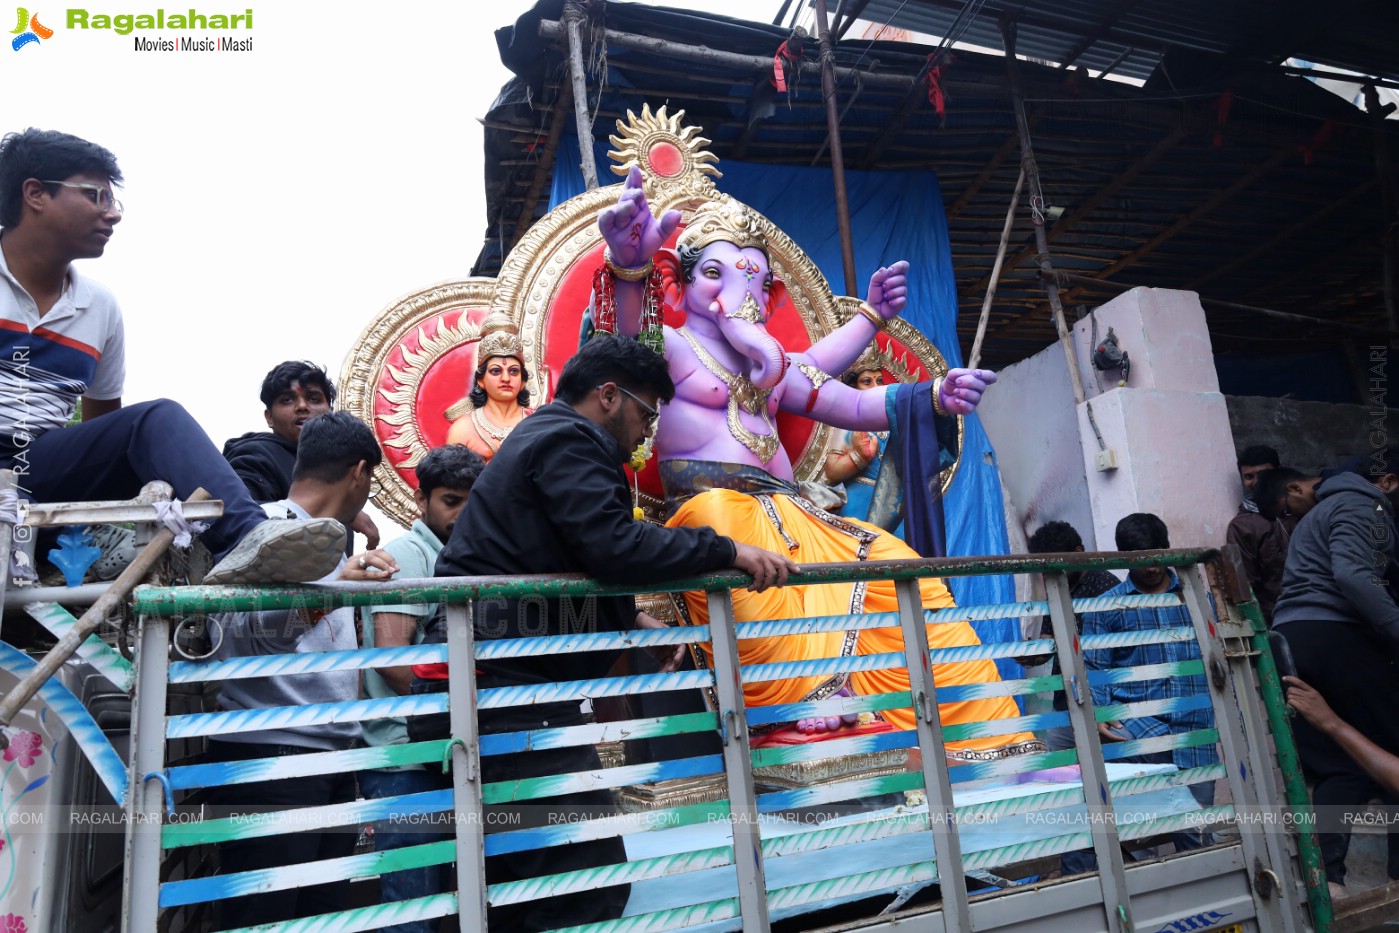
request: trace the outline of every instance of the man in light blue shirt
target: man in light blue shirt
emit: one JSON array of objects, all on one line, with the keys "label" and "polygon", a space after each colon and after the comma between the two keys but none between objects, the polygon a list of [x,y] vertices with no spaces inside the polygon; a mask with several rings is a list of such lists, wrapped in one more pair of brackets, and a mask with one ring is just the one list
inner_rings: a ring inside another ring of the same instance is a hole
[{"label": "man in light blue shirt", "polygon": [[[413,494],[421,516],[408,533],[383,547],[398,562],[398,579],[432,578],[436,561],[484,463],[480,456],[460,444],[432,449],[416,468],[418,487]],[[362,610],[362,639],[364,648],[403,646],[423,642],[424,626],[438,610],[435,604],[369,606]],[[442,776],[418,765],[360,771],[358,784],[364,796],[373,800],[437,790],[444,786]],[[380,851],[433,842],[446,837],[446,826],[426,824],[424,815],[411,818],[390,817],[375,824],[375,846]],[[443,865],[386,873],[381,878],[382,901],[388,903],[433,895],[444,891]],[[370,698],[389,698],[409,693],[413,674],[409,666],[364,670],[363,689]],[[407,743],[408,735],[404,718],[386,718],[363,721],[363,738],[368,745],[381,747]],[[438,921],[420,920],[383,928],[386,933],[432,933]]]}]

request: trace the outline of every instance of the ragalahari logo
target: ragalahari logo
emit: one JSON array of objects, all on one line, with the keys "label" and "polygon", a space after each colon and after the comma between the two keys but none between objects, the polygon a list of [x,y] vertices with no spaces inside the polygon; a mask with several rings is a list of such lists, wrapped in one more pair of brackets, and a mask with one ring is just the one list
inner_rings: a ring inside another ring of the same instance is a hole
[{"label": "ragalahari logo", "polygon": [[53,30],[45,26],[38,20],[38,13],[31,15],[26,8],[17,8],[17,25],[11,32],[16,35],[12,42],[12,49],[17,52],[28,44],[37,44],[42,40],[50,39],[54,34]]}]

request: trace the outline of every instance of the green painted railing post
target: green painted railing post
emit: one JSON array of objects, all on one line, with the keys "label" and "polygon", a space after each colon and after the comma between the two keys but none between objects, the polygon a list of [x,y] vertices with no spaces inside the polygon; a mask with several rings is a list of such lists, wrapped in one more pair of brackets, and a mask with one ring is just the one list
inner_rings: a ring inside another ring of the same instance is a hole
[{"label": "green painted railing post", "polygon": [[1290,713],[1274,659],[1265,634],[1267,627],[1257,603],[1251,602],[1236,604],[1236,608],[1254,628],[1252,645],[1256,652],[1257,674],[1279,765],[1283,778],[1285,796],[1297,826],[1299,852],[1314,924],[1318,933],[1332,933],[1334,921],[1332,905],[1319,843],[1310,814],[1312,810],[1303,775],[1299,756],[1289,720]]}]

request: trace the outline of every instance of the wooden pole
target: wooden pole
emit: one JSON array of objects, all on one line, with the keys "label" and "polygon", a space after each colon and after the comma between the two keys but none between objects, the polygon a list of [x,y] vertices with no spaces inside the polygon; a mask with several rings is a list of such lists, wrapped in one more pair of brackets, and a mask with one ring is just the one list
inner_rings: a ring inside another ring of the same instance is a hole
[{"label": "wooden pole", "polygon": [[[163,526],[151,541],[110,585],[106,592],[81,616],[77,622],[38,663],[0,702],[0,727],[7,727],[20,710],[98,628],[103,620],[117,607],[144,578],[174,541],[175,533]],[[185,501],[190,502],[204,501],[212,498],[206,490],[199,488]],[[0,731],[0,749],[7,746],[8,738]]]},{"label": "wooden pole", "polygon": [[1023,94],[1020,87],[1015,53],[1016,33],[1015,22],[1004,18],[1001,23],[1005,51],[1007,79],[1011,96],[1011,104],[1020,141],[1022,170],[1029,183],[1033,226],[1041,274],[1055,325],[1065,356],[1076,403],[1083,403],[1085,396],[1080,371],[1065,318],[1049,252],[1046,232],[1044,227],[1042,190],[1025,112]]},{"label": "wooden pole", "polygon": [[1381,106],[1375,84],[1367,84],[1363,89],[1367,115],[1371,123],[1374,143],[1376,171],[1381,185],[1381,197],[1382,225],[1380,238],[1382,254],[1382,286],[1387,325],[1391,331],[1399,329],[1399,301],[1396,297],[1396,255],[1399,250],[1399,218],[1396,214],[1396,196],[1385,123],[1388,113],[1395,109],[1393,104]]},{"label": "wooden pole", "polygon": [[588,191],[597,188],[599,183],[593,144],[592,121],[588,109],[588,98],[583,56],[581,31],[586,12],[579,0],[568,0],[561,18],[567,29],[569,52],[569,66],[580,156],[580,166]]},{"label": "wooden pole", "polygon": [[835,91],[834,56],[833,45],[827,13],[826,0],[816,0],[815,4],[819,38],[823,95],[826,109],[836,203],[846,295],[858,298],[852,236]]},{"label": "wooden pole", "polygon": [[1026,174],[1022,165],[1008,208],[993,267],[983,302],[978,325],[967,367],[973,369],[977,368],[988,323],[990,310],[997,287],[1003,262],[1007,251],[1008,241]]}]

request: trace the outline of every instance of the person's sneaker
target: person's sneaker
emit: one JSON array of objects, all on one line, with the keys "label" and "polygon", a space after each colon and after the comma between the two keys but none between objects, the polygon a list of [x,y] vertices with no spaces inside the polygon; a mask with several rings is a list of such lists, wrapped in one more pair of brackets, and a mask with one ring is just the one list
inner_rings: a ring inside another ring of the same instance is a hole
[{"label": "person's sneaker", "polygon": [[224,585],[313,582],[332,572],[344,555],[346,532],[344,526],[336,520],[324,518],[307,520],[267,520],[254,527],[204,578],[205,585]]}]

